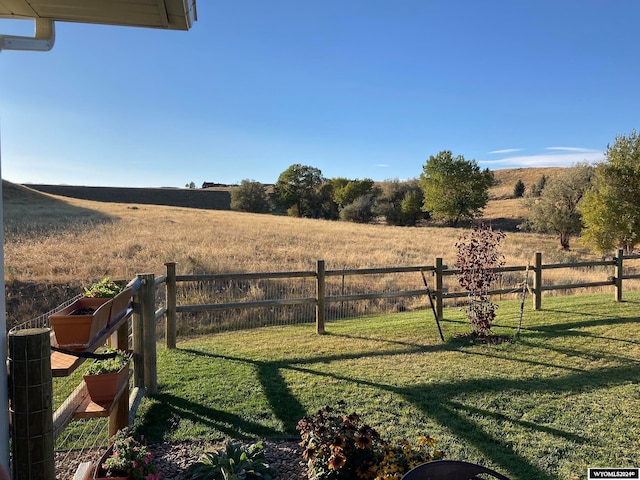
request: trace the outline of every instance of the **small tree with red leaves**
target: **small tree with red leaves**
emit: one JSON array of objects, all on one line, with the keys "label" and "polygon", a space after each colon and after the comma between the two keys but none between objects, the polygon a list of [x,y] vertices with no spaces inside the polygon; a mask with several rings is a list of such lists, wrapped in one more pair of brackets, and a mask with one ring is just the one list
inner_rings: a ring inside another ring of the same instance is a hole
[{"label": "small tree with red leaves", "polygon": [[470,321],[473,333],[479,336],[485,336],[490,334],[491,324],[495,318],[498,306],[489,300],[488,292],[497,278],[495,269],[504,265],[504,256],[498,251],[505,234],[481,223],[470,232],[460,237],[456,244],[457,254],[455,266],[459,271],[457,278],[460,286],[469,292],[469,302],[463,309],[467,317]]}]

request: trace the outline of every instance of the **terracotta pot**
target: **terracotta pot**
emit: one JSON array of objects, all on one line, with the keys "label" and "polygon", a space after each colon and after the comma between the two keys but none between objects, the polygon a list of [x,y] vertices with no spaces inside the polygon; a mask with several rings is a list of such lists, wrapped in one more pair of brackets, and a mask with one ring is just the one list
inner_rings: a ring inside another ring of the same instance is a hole
[{"label": "terracotta pot", "polygon": [[87,386],[87,389],[91,398],[95,403],[100,404],[108,403],[112,402],[116,394],[125,384],[129,379],[129,369],[130,359],[119,372],[94,375],[84,375],[83,378]]},{"label": "terracotta pot", "polygon": [[102,467],[103,463],[112,455],[113,451],[113,445],[111,445],[107,451],[103,455],[100,459],[93,473],[92,480],[129,480],[130,477],[128,475],[123,477],[106,477],[106,471]]},{"label": "terracotta pot", "polygon": [[116,295],[112,300],[112,304],[108,326],[109,326],[118,320],[123,316],[127,309],[131,301],[131,296],[132,288],[130,287],[123,290]]},{"label": "terracotta pot", "polygon": [[82,297],[67,307],[49,316],[50,325],[54,332],[59,347],[74,350],[85,350],[92,340],[106,328],[111,310],[112,298],[94,298]]}]

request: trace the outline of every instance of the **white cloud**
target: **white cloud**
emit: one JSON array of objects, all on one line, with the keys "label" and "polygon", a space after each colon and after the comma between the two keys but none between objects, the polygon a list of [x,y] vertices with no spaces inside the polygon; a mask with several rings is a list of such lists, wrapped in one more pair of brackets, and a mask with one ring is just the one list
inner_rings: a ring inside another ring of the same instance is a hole
[{"label": "white cloud", "polygon": [[514,153],[520,151],[522,151],[522,149],[518,148],[511,148],[509,149],[503,149],[491,151],[490,150],[489,154],[497,154]]},{"label": "white cloud", "polygon": [[604,160],[604,153],[593,150],[581,149],[579,152],[574,150],[568,150],[573,153],[555,153],[521,156],[515,156],[497,160],[478,160],[479,163],[491,169],[510,168],[545,167],[568,167],[580,162],[594,163]]},{"label": "white cloud", "polygon": [[577,147],[547,147],[546,150],[566,151],[569,152],[591,153],[601,153],[595,150]]},{"label": "white cloud", "polygon": [[386,168],[390,167],[390,165],[386,164],[376,164],[375,166],[377,167]]}]

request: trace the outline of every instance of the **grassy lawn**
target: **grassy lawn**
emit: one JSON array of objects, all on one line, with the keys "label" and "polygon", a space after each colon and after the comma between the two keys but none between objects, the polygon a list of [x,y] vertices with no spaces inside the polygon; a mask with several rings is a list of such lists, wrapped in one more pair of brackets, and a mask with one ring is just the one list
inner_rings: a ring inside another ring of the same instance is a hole
[{"label": "grassy lawn", "polygon": [[[413,438],[424,433],[435,437],[449,458],[483,463],[516,479],[586,478],[586,467],[640,467],[640,293],[625,293],[625,301],[616,305],[611,294],[545,298],[542,311],[532,311],[528,300],[519,341],[497,345],[481,345],[451,336],[469,330],[459,309],[445,309],[445,343],[441,342],[430,310],[328,323],[326,336],[315,335],[313,325],[273,327],[185,340],[174,350],[158,349],[159,394],[144,402],[138,422],[149,439],[296,437],[295,425],[302,416],[341,400],[384,436]],[[494,333],[513,336],[518,322],[519,302],[501,302]]]}]

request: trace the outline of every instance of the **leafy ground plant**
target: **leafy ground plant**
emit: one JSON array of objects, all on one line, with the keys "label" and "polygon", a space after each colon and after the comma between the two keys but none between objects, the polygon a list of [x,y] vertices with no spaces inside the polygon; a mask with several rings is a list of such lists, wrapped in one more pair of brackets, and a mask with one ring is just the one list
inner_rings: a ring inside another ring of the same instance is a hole
[{"label": "leafy ground plant", "polygon": [[393,442],[383,440],[377,431],[363,422],[357,413],[346,414],[344,402],[339,402],[336,408],[326,406],[314,415],[305,417],[299,421],[298,426],[302,440],[300,445],[304,447],[303,456],[308,462],[308,475],[311,480],[321,480],[394,479],[398,480],[410,469],[422,463],[442,458],[443,453],[435,449],[435,439],[422,435],[414,445],[404,439]]},{"label": "leafy ground plant", "polygon": [[265,459],[262,441],[245,448],[240,442],[227,441],[224,448],[209,452],[205,452],[196,463],[189,467],[182,478],[188,480],[271,480],[273,473],[272,469]]},{"label": "leafy ground plant", "polygon": [[158,480],[161,475],[157,472],[157,468],[151,461],[152,455],[147,446],[133,438],[130,434],[130,430],[126,428],[119,431],[113,438],[113,453],[105,461],[102,466],[108,477],[117,477],[126,476],[133,480]]}]

